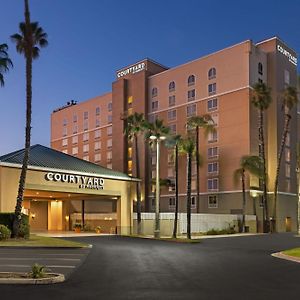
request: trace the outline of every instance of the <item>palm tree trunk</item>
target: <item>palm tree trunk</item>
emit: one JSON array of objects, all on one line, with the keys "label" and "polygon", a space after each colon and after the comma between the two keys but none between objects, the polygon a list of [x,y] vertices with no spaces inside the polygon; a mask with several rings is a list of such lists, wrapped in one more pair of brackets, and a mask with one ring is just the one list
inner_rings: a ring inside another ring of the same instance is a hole
[{"label": "palm tree trunk", "polygon": [[[137,182],[136,184],[137,202],[137,233],[140,234],[141,234],[141,191],[140,182]],[[138,142],[138,137],[135,133],[134,137],[135,147],[135,151],[136,169],[136,177],[139,178],[140,178],[140,170],[139,161]]]},{"label": "palm tree trunk", "polygon": [[187,238],[190,239],[191,239],[191,173],[192,157],[192,153],[188,153],[187,156]]},{"label": "palm tree trunk", "polygon": [[245,230],[245,218],[246,204],[246,200],[245,183],[245,171],[243,168],[242,173],[242,185],[243,201],[243,206],[242,210],[243,208],[242,223],[242,231],[244,234]]},{"label": "palm tree trunk", "polygon": [[21,220],[22,216],[21,215],[23,198],[26,179],[27,170],[28,166],[30,152],[31,136],[31,127],[32,105],[32,36],[30,22],[30,15],[29,11],[28,0],[25,0],[25,16],[26,36],[26,40],[28,47],[25,51],[26,63],[26,118],[25,141],[25,147],[23,160],[19,183],[17,198],[15,210],[15,214],[13,224],[13,236],[18,237]]},{"label": "palm tree trunk", "polygon": [[[289,128],[291,117],[289,114],[285,114],[285,124],[284,129],[282,134],[280,148],[278,156],[276,174],[274,188],[274,193],[273,212],[273,216],[274,222],[276,222],[277,212],[276,213],[277,207],[277,201],[278,187],[279,175],[280,171],[280,167],[284,150],[284,149],[286,142],[287,135]],[[272,229],[275,230],[275,228]]]},{"label": "palm tree trunk", "polygon": [[178,190],[178,146],[176,143],[175,148],[175,214],[174,221],[173,236],[171,237],[175,238],[177,237],[177,233],[178,215],[178,207],[179,203],[178,194],[179,193]]},{"label": "palm tree trunk", "polygon": [[196,175],[197,183],[196,181],[197,197],[197,213],[201,212],[200,211],[200,161],[199,157],[200,153],[199,146],[199,126],[196,126],[196,165],[197,169],[196,171]]},{"label": "palm tree trunk", "polygon": [[263,211],[263,219],[264,225],[263,223],[264,232],[268,231],[266,224],[269,221],[268,206],[267,183],[266,163],[265,150],[264,129],[264,114],[263,110],[259,110],[259,139],[261,147],[260,148],[260,157],[262,158],[263,166],[263,206],[264,204]]}]

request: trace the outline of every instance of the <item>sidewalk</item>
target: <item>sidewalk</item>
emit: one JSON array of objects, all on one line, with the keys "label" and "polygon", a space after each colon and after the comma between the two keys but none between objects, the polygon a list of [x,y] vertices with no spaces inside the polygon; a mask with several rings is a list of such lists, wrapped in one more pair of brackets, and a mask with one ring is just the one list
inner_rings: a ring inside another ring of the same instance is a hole
[{"label": "sidewalk", "polygon": [[76,233],[73,231],[32,231],[31,233],[39,236],[50,237],[62,237],[60,238],[67,237],[82,237],[101,236],[113,236],[116,234],[108,234],[104,233],[98,234],[94,232],[84,232]]}]

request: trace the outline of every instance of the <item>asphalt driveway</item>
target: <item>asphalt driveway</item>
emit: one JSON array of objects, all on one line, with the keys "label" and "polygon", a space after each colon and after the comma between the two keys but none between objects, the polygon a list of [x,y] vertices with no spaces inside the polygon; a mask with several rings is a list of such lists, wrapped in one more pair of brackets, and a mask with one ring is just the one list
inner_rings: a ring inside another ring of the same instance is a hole
[{"label": "asphalt driveway", "polygon": [[77,239],[94,245],[85,261],[70,277],[65,283],[48,286],[0,286],[1,299],[16,299],[20,297],[24,299],[98,299],[219,299],[298,299],[300,294],[300,264],[279,259],[270,256],[271,253],[282,249],[300,246],[300,239],[290,234],[276,234],[261,236],[237,237],[205,240],[200,244],[180,244],[169,242],[112,236],[104,237],[79,238]]}]

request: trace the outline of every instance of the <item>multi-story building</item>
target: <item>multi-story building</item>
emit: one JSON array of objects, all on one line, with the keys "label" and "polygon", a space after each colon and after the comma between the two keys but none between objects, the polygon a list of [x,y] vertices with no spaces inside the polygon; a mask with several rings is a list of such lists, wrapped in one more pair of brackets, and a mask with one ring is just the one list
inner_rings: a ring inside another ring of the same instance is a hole
[{"label": "multi-story building", "polygon": [[[294,51],[277,37],[257,43],[248,40],[206,56],[173,68],[168,68],[149,59],[145,59],[116,72],[116,80],[112,84],[112,92],[77,104],[73,102],[53,112],[51,119],[51,146],[56,149],[126,173],[135,175],[132,147],[123,134],[125,123],[123,116],[134,112],[143,113],[150,122],[160,117],[173,133],[186,135],[186,124],[189,117],[196,115],[210,114],[216,124],[216,132],[206,135],[200,131],[200,146],[203,162],[200,173],[200,204],[196,200],[196,170],[194,161],[192,181],[192,212],[211,213],[242,213],[242,200],[241,187],[234,184],[233,175],[243,155],[258,155],[258,145],[257,112],[251,103],[253,87],[256,82],[264,82],[271,88],[273,101],[266,114],[266,144],[267,165],[270,200],[272,196],[277,159],[284,118],[281,108],[281,93],[286,85],[297,86],[297,59]],[[293,113],[285,153],[280,172],[278,209],[279,213],[277,222],[278,230],[296,230],[297,222],[297,180],[296,175],[297,109]],[[155,177],[155,153],[149,146],[148,142],[140,138],[141,176],[144,183],[142,187],[144,207],[145,211],[152,211],[154,207],[151,178]],[[174,180],[174,166],[172,150],[162,147],[161,172],[160,177]],[[186,211],[186,159],[181,157],[179,163],[179,193],[180,199],[179,210]],[[161,200],[161,211],[174,211],[175,206],[173,187],[162,187]],[[247,181],[247,213],[252,214],[254,210],[253,198],[250,197],[250,187],[259,185],[253,177]],[[259,202],[256,198],[256,213],[261,221],[262,210]]]}]

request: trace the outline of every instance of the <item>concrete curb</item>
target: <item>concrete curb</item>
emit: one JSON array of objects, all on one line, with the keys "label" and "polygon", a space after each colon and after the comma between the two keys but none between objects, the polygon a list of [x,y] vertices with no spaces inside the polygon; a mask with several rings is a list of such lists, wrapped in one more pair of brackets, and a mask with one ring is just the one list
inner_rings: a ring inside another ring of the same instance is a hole
[{"label": "concrete curb", "polygon": [[[32,278],[0,278],[0,284],[35,284],[33,285],[42,284],[51,284],[60,283],[65,281],[65,277],[63,274],[57,273],[48,273],[45,275],[53,275],[56,277],[46,278],[36,278],[38,279]],[[15,272],[0,272],[0,274],[23,274],[25,273]]]},{"label": "concrete curb", "polygon": [[278,253],[273,253],[270,255],[276,258],[282,259],[295,262],[300,263],[300,258],[295,257],[284,254],[281,252],[276,252]]}]

